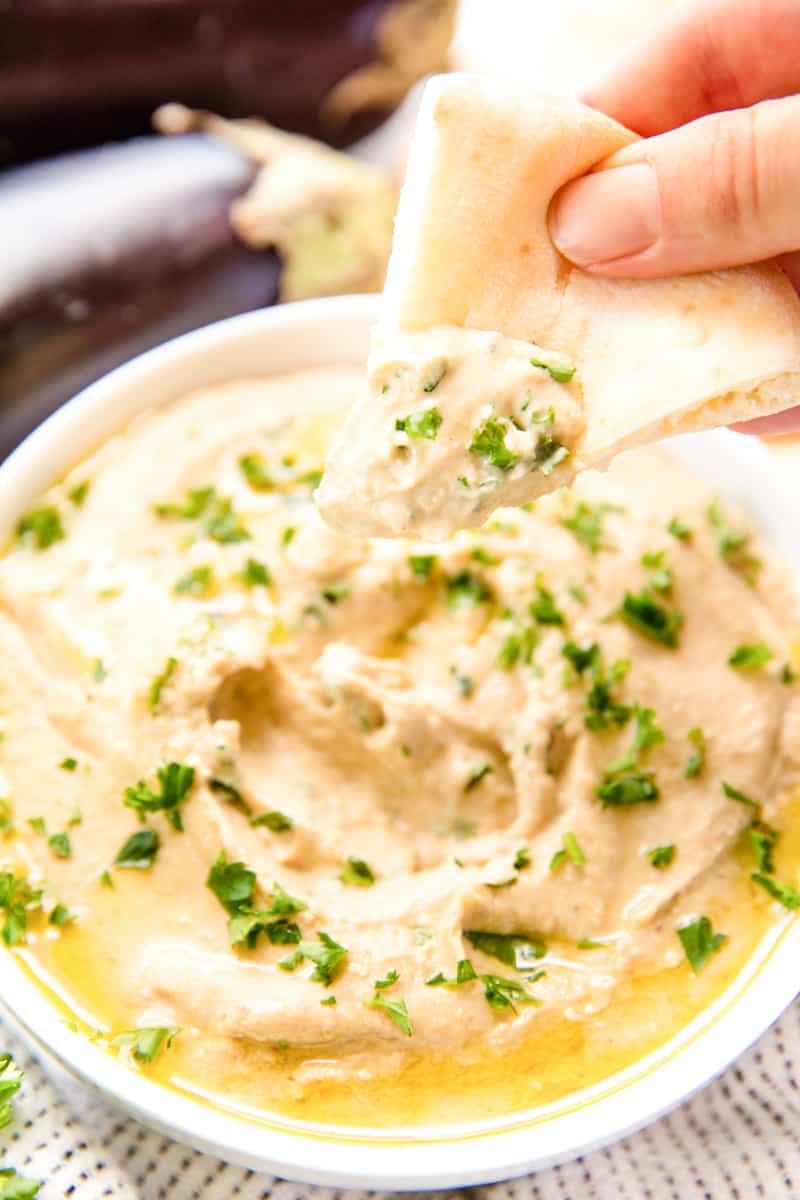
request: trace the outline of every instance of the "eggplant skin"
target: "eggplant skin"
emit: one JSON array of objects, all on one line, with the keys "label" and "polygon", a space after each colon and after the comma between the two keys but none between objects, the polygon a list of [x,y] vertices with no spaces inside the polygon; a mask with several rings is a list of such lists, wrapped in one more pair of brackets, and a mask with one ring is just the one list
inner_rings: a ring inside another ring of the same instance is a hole
[{"label": "eggplant skin", "polygon": [[279,126],[344,145],[377,125],[386,113],[366,113],[333,129],[319,118],[324,99],[338,82],[373,59],[379,21],[392,0],[65,0],[14,0],[0,9],[0,163],[19,163],[71,149],[127,138],[147,131],[152,110],[168,100],[210,109],[227,116],[260,116]]}]

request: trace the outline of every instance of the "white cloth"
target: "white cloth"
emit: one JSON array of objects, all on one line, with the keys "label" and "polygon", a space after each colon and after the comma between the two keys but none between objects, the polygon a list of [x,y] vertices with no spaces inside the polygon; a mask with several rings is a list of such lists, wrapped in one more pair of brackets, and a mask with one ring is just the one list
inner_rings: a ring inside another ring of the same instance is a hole
[{"label": "white cloth", "polygon": [[[636,1135],[575,1162],[520,1180],[474,1189],[436,1193],[440,1200],[475,1193],[475,1200],[754,1200],[757,1196],[772,1200],[800,1196],[800,1001],[731,1069],[687,1104]],[[0,1166],[14,1165],[23,1174],[42,1180],[41,1200],[259,1200],[379,1200],[388,1193],[344,1192],[275,1180],[188,1150],[93,1102],[90,1112],[82,1088],[61,1096],[38,1063],[0,1027],[0,1044],[14,1051],[27,1076],[16,1103],[17,1119],[14,1126],[0,1134]]]}]

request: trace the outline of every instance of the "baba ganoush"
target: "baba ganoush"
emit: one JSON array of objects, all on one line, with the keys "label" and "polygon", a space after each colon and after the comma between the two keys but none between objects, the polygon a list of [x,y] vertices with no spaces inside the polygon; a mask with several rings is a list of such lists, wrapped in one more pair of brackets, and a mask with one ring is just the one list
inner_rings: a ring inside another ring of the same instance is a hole
[{"label": "baba ganoush", "polygon": [[672,1035],[733,979],[767,927],[800,903],[792,787],[797,776],[798,708],[792,654],[793,610],[781,572],[741,519],[661,452],[635,452],[525,511],[502,509],[488,525],[443,542],[351,540],[322,523],[312,500],[329,440],[362,380],[355,368],[332,368],[202,390],[137,419],[51,489],[22,519],[0,567],[0,770],[0,927],[4,941],[66,1005],[79,1027],[139,1068],[221,1103],[364,1124],[494,1114],[549,1099],[605,1076]]}]

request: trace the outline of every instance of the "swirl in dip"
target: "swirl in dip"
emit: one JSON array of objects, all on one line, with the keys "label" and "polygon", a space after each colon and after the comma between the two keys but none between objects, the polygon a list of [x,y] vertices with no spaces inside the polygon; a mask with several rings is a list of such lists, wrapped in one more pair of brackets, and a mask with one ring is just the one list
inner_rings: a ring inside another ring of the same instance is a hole
[{"label": "swirl in dip", "polygon": [[201,390],[135,421],[53,488],[23,520],[0,568],[0,704],[4,724],[0,858],[0,924],[5,942],[60,992],[80,1021],[136,1066],[228,1103],[360,1123],[484,1116],[550,1099],[605,1076],[668,1038],[729,983],[770,923],[797,904],[798,839],[790,820],[799,741],[791,642],[793,610],[781,573],[741,520],[661,452],[636,452],[523,510],[501,509],[488,525],[441,542],[352,540],[323,525],[312,500],[329,438],[361,381],[356,369],[332,368]]}]

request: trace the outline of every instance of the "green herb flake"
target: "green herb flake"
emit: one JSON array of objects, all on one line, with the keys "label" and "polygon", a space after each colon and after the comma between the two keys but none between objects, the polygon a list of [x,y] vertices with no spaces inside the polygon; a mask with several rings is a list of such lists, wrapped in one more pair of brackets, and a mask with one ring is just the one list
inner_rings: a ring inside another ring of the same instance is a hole
[{"label": "green herb flake", "polygon": [[498,421],[489,419],[478,429],[474,433],[468,448],[469,452],[482,458],[492,466],[503,471],[510,471],[518,461],[520,457],[508,449],[505,443],[506,428]]},{"label": "green herb flake", "polygon": [[474,683],[472,678],[461,673],[455,665],[451,665],[450,670],[450,674],[456,685],[461,696],[466,699],[472,695],[474,688]]},{"label": "green herb flake", "polygon": [[61,903],[57,903],[49,914],[49,924],[54,927],[61,928],[73,923],[77,918],[77,914],[73,913],[68,907]]},{"label": "green herb flake", "polygon": [[667,526],[667,532],[680,541],[689,541],[692,537],[692,530],[680,517],[674,517],[669,522]]},{"label": "green herb flake", "polygon": [[576,540],[588,549],[591,554],[595,555],[601,550],[611,548],[605,539],[604,520],[609,513],[623,511],[617,506],[605,503],[591,504],[580,500],[569,513],[561,517],[561,523],[572,533]]},{"label": "green herb flake", "polygon": [[76,508],[81,508],[85,502],[92,483],[88,480],[84,480],[69,490],[67,494],[70,501]]},{"label": "green herb flake", "polygon": [[726,797],[739,803],[755,811],[760,811],[760,804],[741,791],[737,789],[725,781],[722,781],[722,789]]},{"label": "green herb flake", "polygon": [[272,810],[253,817],[250,822],[251,826],[256,827],[267,827],[271,832],[278,833],[282,833],[291,830],[294,826],[294,821],[288,816],[278,810]]},{"label": "green herb flake", "polygon": [[535,599],[529,604],[528,609],[530,614],[538,624],[550,626],[564,626],[565,622],[563,615],[557,608],[553,595],[543,585],[537,585],[537,594]]},{"label": "green herb flake", "polygon": [[408,556],[408,563],[415,578],[421,581],[427,581],[430,577],[438,556],[431,554],[413,555]]},{"label": "green herb flake", "polygon": [[180,576],[176,582],[173,589],[176,594],[187,595],[200,598],[208,596],[214,588],[216,582],[213,567],[209,565],[199,565]]},{"label": "green herb flake", "polygon": [[373,886],[376,881],[375,875],[367,862],[362,859],[349,856],[345,866],[339,874],[339,878],[342,883],[349,886],[368,887]]},{"label": "green herb flake", "polygon": [[385,1011],[397,1027],[408,1037],[413,1036],[413,1028],[409,1016],[405,998],[387,998],[377,990],[371,1000],[365,1001],[365,1006]]},{"label": "green herb flake", "polygon": [[800,891],[788,883],[782,883],[776,880],[770,875],[760,872],[751,873],[751,880],[767,891],[770,896],[791,911],[800,909]]},{"label": "green herb flake", "polygon": [[93,678],[95,683],[102,683],[107,679],[109,673],[102,658],[98,658],[94,660],[93,667]]},{"label": "green herb flake", "polygon": [[688,731],[687,737],[695,750],[688,760],[684,772],[684,777],[688,779],[695,779],[701,775],[705,766],[706,754],[706,746],[705,737],[701,728],[694,727]]},{"label": "green herb flake", "polygon": [[706,515],[716,539],[718,553],[729,566],[740,573],[751,586],[754,584],[761,565],[760,561],[749,552],[750,535],[746,530],[736,529],[728,524],[727,518],[720,502],[717,498],[708,507]]},{"label": "green herb flake", "polygon": [[59,511],[56,507],[51,505],[30,511],[18,521],[16,528],[16,534],[19,541],[32,545],[39,551],[45,550],[66,536]]},{"label": "green herb flake", "polygon": [[628,807],[644,803],[653,803],[659,799],[659,792],[653,772],[641,771],[632,771],[628,773],[607,778],[596,788],[596,795],[601,799],[603,808],[614,807]]},{"label": "green herb flake", "polygon": [[321,589],[321,593],[326,602],[332,606],[338,604],[339,601],[348,597],[351,593],[351,588],[345,584],[330,584]]},{"label": "green herb flake", "polygon": [[448,608],[454,611],[458,611],[474,607],[479,604],[488,603],[493,599],[492,591],[483,579],[475,573],[465,569],[452,576],[446,576],[444,582],[446,603]]},{"label": "green herb flake", "polygon": [[517,851],[513,862],[513,866],[516,871],[520,871],[530,866],[531,862],[530,849],[526,846],[522,846]]},{"label": "green herb flake", "polygon": [[99,881],[100,886],[109,889],[114,889],[115,885],[114,884],[112,875],[109,869],[105,868],[100,872]]},{"label": "green herb flake", "polygon": [[233,543],[249,540],[250,534],[234,510],[230,498],[219,495],[213,486],[191,490],[182,504],[168,503],[155,505],[155,513],[162,518],[173,518],[198,522],[197,536],[210,538],[221,544]]},{"label": "green herb flake", "polygon": [[40,909],[43,889],[33,888],[25,876],[18,876],[11,872],[0,871],[0,912],[5,913],[0,934],[5,944],[10,947],[20,944],[24,938],[28,927],[28,917],[31,912]]},{"label": "green herb flake", "polygon": [[676,846],[672,844],[655,847],[648,851],[647,855],[651,865],[656,869],[663,869],[672,863],[676,853]]},{"label": "green herb flake", "polygon": [[335,995],[330,995],[325,997],[320,1000],[320,1005],[330,1007],[336,1006],[337,1002]]},{"label": "green herb flake", "polygon": [[448,988],[453,988],[461,986],[478,978],[477,974],[469,959],[463,959],[458,962],[455,977],[447,978],[441,970],[425,982],[428,987],[440,986]]},{"label": "green herb flake", "polygon": [[395,422],[395,430],[404,433],[410,438],[420,440],[435,440],[443,421],[442,415],[436,406],[428,409],[411,413],[403,418],[398,418]]},{"label": "green herb flake", "polygon": [[19,1092],[22,1083],[23,1075],[17,1068],[11,1054],[4,1052],[0,1052],[0,1129],[6,1128],[11,1122],[13,1118],[12,1098]]},{"label": "green herb flake", "polygon": [[705,916],[701,916],[692,921],[679,927],[676,931],[693,972],[698,975],[708,963],[714,954],[719,951],[728,940],[727,935],[722,933],[714,933],[712,924],[709,918]]},{"label": "green herb flake", "polygon": [[516,1014],[516,1004],[536,1004],[540,1003],[537,997],[532,996],[518,981],[489,974],[481,974],[480,978],[484,985],[484,994],[489,1007],[496,1009],[510,1009]]},{"label": "green herb flake", "polygon": [[130,1045],[135,1059],[139,1062],[145,1064],[152,1064],[161,1052],[171,1047],[175,1038],[182,1032],[181,1027],[144,1027],[136,1029],[125,1031],[113,1038],[113,1045]]},{"label": "green herb flake", "polygon": [[159,835],[155,830],[145,829],[136,832],[125,842],[114,861],[114,865],[121,869],[148,869],[152,867],[156,859],[161,844]]},{"label": "green herb flake", "polygon": [[70,756],[65,758],[58,764],[60,769],[71,772],[76,770],[79,761],[75,758]]},{"label": "green herb flake", "polygon": [[438,358],[427,364],[423,386],[423,393],[430,394],[435,390],[447,373],[449,364],[445,358]]},{"label": "green herb flake", "polygon": [[40,1193],[41,1183],[22,1176],[12,1167],[0,1168],[0,1200],[32,1200]]},{"label": "green herb flake", "polygon": [[683,615],[679,610],[667,608],[656,601],[646,590],[637,595],[626,592],[618,615],[633,629],[650,640],[671,649],[677,648],[679,641],[679,633],[683,623]]},{"label": "green herb flake", "polygon": [[773,874],[775,870],[774,859],[774,852],[779,836],[777,831],[760,822],[754,822],[748,828],[747,833],[756,861],[758,871],[767,874]]},{"label": "green herb flake", "polygon": [[633,707],[632,712],[635,719],[635,732],[630,746],[619,758],[608,764],[605,770],[606,776],[634,770],[650,748],[665,741],[665,733],[658,723],[656,712],[652,708],[640,706],[637,702]]},{"label": "green herb flake", "polygon": [[159,811],[163,811],[169,824],[178,832],[183,832],[181,806],[188,797],[194,785],[195,771],[192,766],[175,762],[171,762],[159,768],[156,773],[160,786],[160,792],[154,792],[144,780],[140,779],[135,785],[124,790],[124,804],[136,811],[140,821],[144,822],[147,814]]},{"label": "green herb flake", "polygon": [[318,943],[303,941],[299,944],[296,953],[302,959],[308,959],[316,965],[309,978],[313,981],[319,982],[326,986],[330,986],[334,979],[340,974],[348,952],[346,948],[338,944],[325,931],[318,931]]},{"label": "green herb flake", "polygon": [[484,763],[473,770],[468,777],[464,787],[464,791],[471,791],[481,783],[493,770],[492,764]]},{"label": "green herb flake", "polygon": [[773,658],[773,653],[769,647],[763,640],[752,643],[742,643],[735,648],[728,658],[728,665],[738,670],[757,670],[763,668]]},{"label": "green herb flake", "polygon": [[580,866],[585,865],[586,859],[583,851],[580,846],[573,832],[565,832],[562,836],[562,841],[564,849],[570,861],[573,865]]},{"label": "green herb flake", "polygon": [[570,365],[548,364],[534,357],[530,361],[531,365],[537,368],[546,370],[554,381],[560,383],[566,383],[571,381],[576,371],[575,367]]},{"label": "green herb flake", "polygon": [[539,959],[546,955],[547,949],[544,939],[539,934],[508,934],[477,930],[465,930],[464,937],[475,949],[519,971],[527,970]]},{"label": "green herb flake", "polygon": [[268,586],[272,583],[272,575],[267,565],[261,561],[251,557],[247,557],[245,564],[238,577],[245,587]]},{"label": "green herb flake", "polygon": [[782,665],[779,677],[782,684],[787,685],[793,684],[796,680],[797,676],[790,663],[788,661]]},{"label": "green herb flake", "polygon": [[48,838],[48,846],[53,855],[59,858],[68,859],[72,857],[72,848],[70,838],[68,832],[60,832],[52,834]]},{"label": "green herb flake", "polygon": [[148,697],[148,706],[150,711],[154,716],[158,712],[160,705],[163,690],[171,680],[179,664],[177,658],[169,656],[162,671],[154,678],[151,684]]}]

